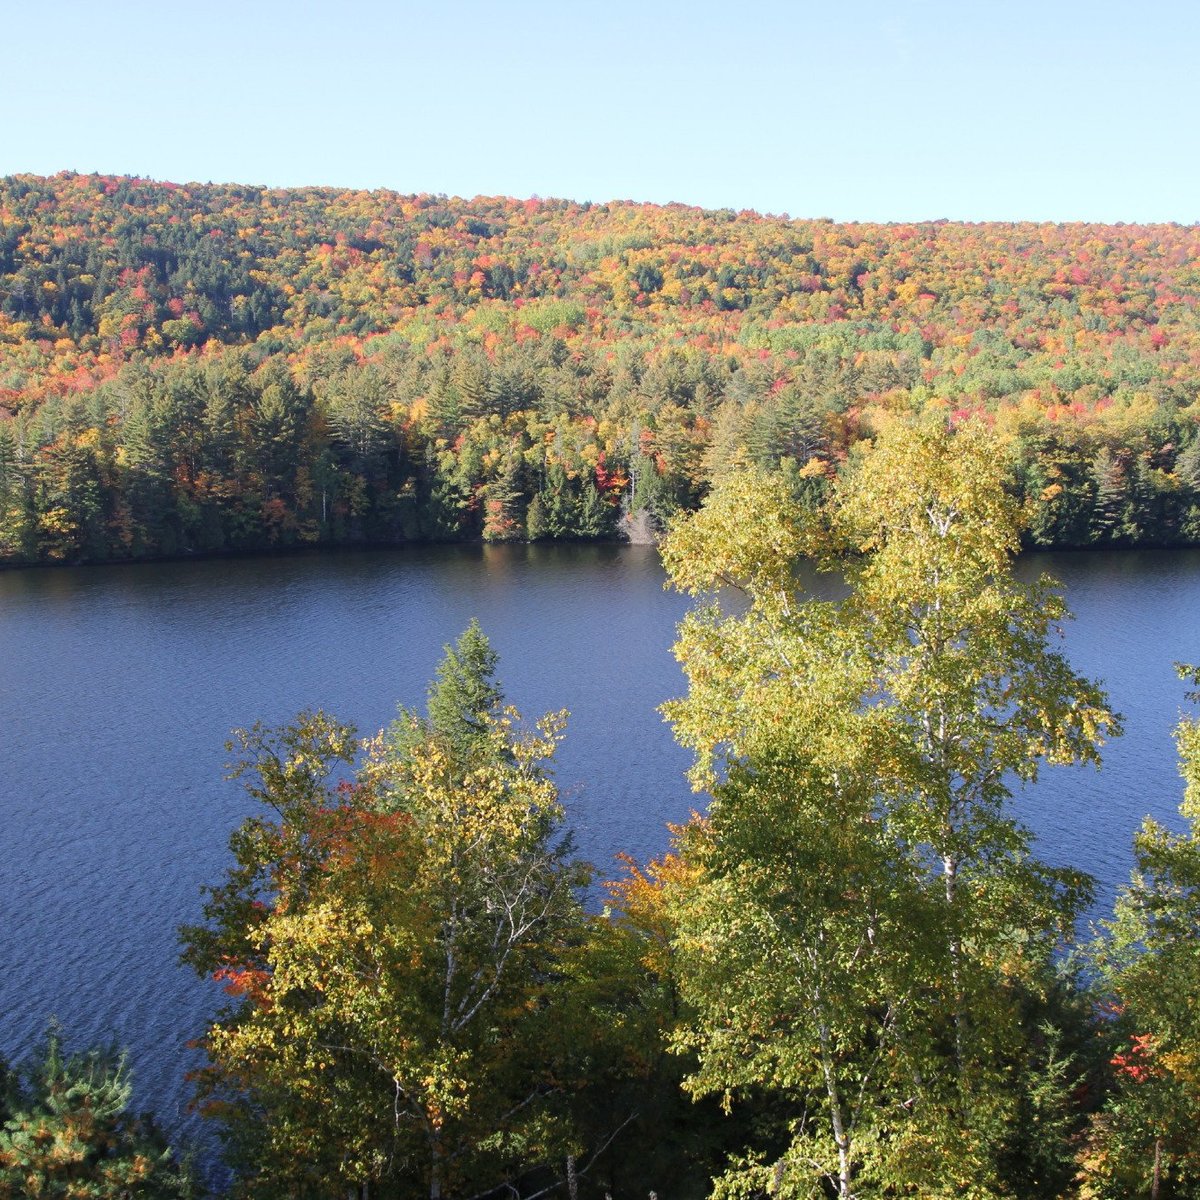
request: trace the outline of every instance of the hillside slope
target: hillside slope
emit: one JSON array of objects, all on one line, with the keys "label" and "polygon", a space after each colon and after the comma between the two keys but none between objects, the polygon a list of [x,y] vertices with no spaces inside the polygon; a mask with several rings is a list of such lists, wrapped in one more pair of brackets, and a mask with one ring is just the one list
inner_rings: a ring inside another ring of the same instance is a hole
[{"label": "hillside slope", "polygon": [[1031,502],[1030,542],[1039,546],[1200,542],[1200,228],[1178,226],[989,224],[847,225],[667,206],[256,188],[63,175],[0,179],[0,560],[67,561],[413,538],[605,537],[663,522],[741,458],[790,472],[799,492],[816,500],[852,445],[890,412],[937,408],[952,422],[980,414],[1005,435],[1012,486]]}]

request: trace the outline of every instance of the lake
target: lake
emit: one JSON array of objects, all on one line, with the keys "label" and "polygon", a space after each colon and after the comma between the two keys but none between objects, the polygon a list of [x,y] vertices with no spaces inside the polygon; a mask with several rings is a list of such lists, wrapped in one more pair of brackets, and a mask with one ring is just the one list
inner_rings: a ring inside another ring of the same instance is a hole
[{"label": "lake", "polygon": [[[606,546],[425,547],[299,557],[0,572],[0,719],[3,723],[4,834],[0,847],[0,1054],[25,1054],[56,1014],[78,1044],[113,1039],[131,1048],[139,1105],[155,1109],[173,1130],[187,1125],[185,1071],[195,1058],[184,1042],[200,1033],[217,993],[177,965],[176,926],[199,918],[200,888],[223,873],[229,832],[251,808],[238,786],[222,779],[230,727],[284,722],[301,709],[321,707],[371,734],[393,717],[397,703],[420,705],[442,651],[474,615],[494,642],[508,699],[530,717],[565,706],[572,714],[556,773],[582,853],[605,870],[621,849],[643,858],[666,847],[665,823],[682,821],[696,803],[683,777],[688,761],[655,711],[683,688],[669,648],[687,602],[663,589],[663,573],[654,548]],[[1066,629],[1066,647],[1076,669],[1103,680],[1126,721],[1126,736],[1106,749],[1104,770],[1052,770],[1016,803],[1048,862],[1071,863],[1098,876],[1103,912],[1131,867],[1130,837],[1147,812],[1176,827],[1180,786],[1171,736],[1184,696],[1171,662],[1200,660],[1200,550],[1034,555],[1019,564],[1024,576],[1047,570],[1061,580],[1076,618]]]}]

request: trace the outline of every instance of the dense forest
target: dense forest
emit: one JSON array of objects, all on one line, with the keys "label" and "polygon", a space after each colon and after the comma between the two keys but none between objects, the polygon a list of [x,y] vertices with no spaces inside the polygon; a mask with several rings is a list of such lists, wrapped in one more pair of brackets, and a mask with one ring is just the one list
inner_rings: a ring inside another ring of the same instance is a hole
[{"label": "dense forest", "polygon": [[[719,480],[694,514],[674,522],[661,550],[673,586],[696,599],[674,645],[688,688],[663,710],[692,759],[706,811],[674,831],[671,851],[602,885],[574,852],[552,771],[565,713],[526,723],[504,700],[495,652],[475,622],[447,649],[423,708],[402,708],[392,725],[369,739],[322,711],[236,732],[229,750],[256,810],[232,835],[229,871],[207,890],[201,922],[181,930],[184,961],[227,994],[202,1036],[205,1064],[195,1078],[200,1109],[222,1132],[231,1196],[254,1200],[536,1200],[541,1197],[1025,1200],[1193,1200],[1200,1195],[1200,937],[1200,718],[1183,717],[1175,733],[1185,782],[1178,833],[1149,819],[1135,837],[1136,870],[1099,939],[1079,936],[1093,881],[1067,865],[1047,864],[1010,810],[1010,792],[1056,764],[1094,763],[1121,726],[1100,687],[1071,669],[1056,631],[1066,611],[1050,580],[1021,584],[1010,571],[1029,512],[1007,492],[995,430],[932,418],[889,420],[855,449],[820,507],[803,501],[784,474],[747,465]],[[185,1200],[203,1189],[146,1120],[129,1119],[120,1059],[102,1052],[66,1057],[53,1030],[43,1053],[0,1075],[0,1196],[122,1196]],[[847,585],[836,598],[798,590],[800,561],[838,572]],[[1200,689],[1200,668],[1179,666],[1187,685]],[[607,902],[584,904],[589,882]]]},{"label": "dense forest", "polygon": [[848,224],[634,203],[603,204],[189,184],[66,174],[0,179],[0,562],[64,562],[417,539],[650,538],[742,464],[780,472],[810,508],[824,499],[854,445],[893,412],[937,412],[950,426],[976,416],[993,426],[1011,491],[1030,509],[1025,542],[1042,547],[1200,542],[1200,229],[1179,226],[1004,224]]}]

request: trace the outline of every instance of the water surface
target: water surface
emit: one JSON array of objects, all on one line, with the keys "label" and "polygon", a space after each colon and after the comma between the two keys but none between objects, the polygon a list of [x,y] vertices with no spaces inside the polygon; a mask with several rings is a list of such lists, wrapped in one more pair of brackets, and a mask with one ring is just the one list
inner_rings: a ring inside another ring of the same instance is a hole
[{"label": "water surface", "polygon": [[[582,852],[605,869],[619,849],[643,858],[665,848],[665,822],[683,820],[696,802],[682,777],[688,763],[655,710],[682,689],[682,678],[668,650],[686,602],[665,591],[656,552],[647,547],[430,547],[321,556],[22,571],[0,574],[0,697],[3,833],[0,837],[0,1053],[22,1055],[57,1014],[75,1042],[115,1040],[131,1047],[140,1104],[155,1108],[173,1126],[186,1116],[186,1039],[200,1033],[215,996],[177,963],[176,926],[199,918],[200,886],[218,879],[226,862],[226,840],[251,805],[237,786],[221,779],[230,727],[285,721],[301,709],[321,707],[369,734],[391,719],[397,703],[418,705],[444,646],[477,616],[498,650],[507,696],[529,716],[565,706],[572,714],[557,774]],[[1126,720],[1127,736],[1107,750],[1105,770],[1052,771],[1017,803],[1045,858],[1082,867],[1100,879],[1103,904],[1129,872],[1131,834],[1148,812],[1175,825],[1180,788],[1170,735],[1183,699],[1171,662],[1200,659],[1200,551],[1037,555],[1021,563],[1024,574],[1049,569],[1061,579],[1077,618],[1065,632],[1076,669],[1103,679]]]}]

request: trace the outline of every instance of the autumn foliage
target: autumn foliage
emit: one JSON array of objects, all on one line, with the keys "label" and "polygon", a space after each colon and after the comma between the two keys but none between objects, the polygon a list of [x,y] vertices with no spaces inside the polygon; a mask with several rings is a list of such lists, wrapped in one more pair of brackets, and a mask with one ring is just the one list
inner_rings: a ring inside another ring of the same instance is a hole
[{"label": "autumn foliage", "polygon": [[1200,452],[1197,394],[1200,233],[1193,227],[1000,224],[844,225],[684,207],[252,188],[70,175],[0,180],[0,559],[69,561],[302,545],[456,538],[619,537],[638,512],[657,523],[695,504],[738,458],[789,472],[797,492],[818,500],[853,444],[892,410],[934,409],[951,425],[978,414],[1001,435],[1010,485],[1032,510],[1033,545],[1160,544],[1200,540]]}]

